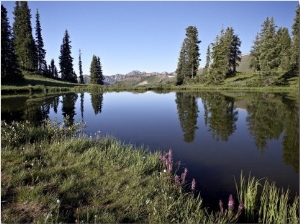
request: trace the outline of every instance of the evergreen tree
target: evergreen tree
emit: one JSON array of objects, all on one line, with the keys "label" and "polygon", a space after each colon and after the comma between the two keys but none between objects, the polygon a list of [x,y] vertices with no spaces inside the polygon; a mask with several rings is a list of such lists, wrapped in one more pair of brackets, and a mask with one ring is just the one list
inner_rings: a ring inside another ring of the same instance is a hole
[{"label": "evergreen tree", "polygon": [[30,70],[32,71],[37,70],[37,51],[36,47],[35,42],[32,35],[31,18],[30,10],[26,1],[17,2],[13,13],[15,17],[14,18],[13,30],[14,34],[14,39],[15,51],[18,58],[19,63],[22,69]]},{"label": "evergreen tree", "polygon": [[71,44],[70,37],[67,30],[66,29],[65,34],[63,40],[63,42],[61,46],[60,53],[59,61],[61,77],[64,80],[72,82],[77,82],[75,75],[74,77],[73,63],[73,59],[71,55],[71,47],[70,42]]},{"label": "evergreen tree", "polygon": [[193,78],[196,76],[199,66],[200,58],[199,47],[198,45],[201,41],[198,40],[198,32],[196,27],[194,26],[190,26],[186,28],[186,38],[184,39],[180,53],[178,64],[176,71],[177,75],[177,85],[180,85],[184,83],[184,81],[188,78]]},{"label": "evergreen tree", "polygon": [[289,32],[287,28],[279,28],[276,34],[276,38],[275,40],[277,43],[277,53],[279,57],[278,58],[277,65],[280,69],[284,71],[288,71],[291,67],[290,50],[291,52],[291,38],[289,34]]},{"label": "evergreen tree", "polygon": [[260,39],[260,35],[258,32],[255,38],[254,43],[250,51],[250,68],[253,68],[255,72],[256,71],[260,71],[261,70],[260,67],[259,59],[260,55],[260,48],[259,50],[261,40]]},{"label": "evergreen tree", "polygon": [[260,67],[264,74],[270,74],[271,71],[273,71],[278,68],[278,53],[276,45],[275,37],[276,33],[276,28],[273,17],[269,18],[267,16],[267,18],[262,25],[261,35],[260,36],[261,40],[259,50],[259,57]]},{"label": "evergreen tree", "polygon": [[235,36],[234,31],[232,27],[230,29],[230,33],[233,35],[229,37],[231,38],[230,50],[229,65],[230,65],[231,73],[234,74],[236,73],[236,67],[240,65],[237,63],[241,61],[241,52],[240,50],[241,42],[240,38],[236,35]]},{"label": "evergreen tree", "polygon": [[58,78],[58,74],[57,69],[55,65],[54,59],[52,59],[50,65],[49,71],[50,73],[50,77],[54,78]]},{"label": "evergreen tree", "polygon": [[46,72],[47,68],[46,62],[45,60],[46,50],[44,49],[44,45],[42,36],[41,31],[42,31],[40,21],[40,16],[38,11],[37,9],[36,16],[36,28],[35,32],[36,38],[37,58],[38,62],[38,72],[42,74]]},{"label": "evergreen tree", "polygon": [[187,72],[186,67],[187,69],[187,60],[186,43],[187,39],[185,39],[182,44],[182,48],[181,49],[178,63],[176,71],[176,84],[178,85],[182,85],[186,76],[188,75]]},{"label": "evergreen tree", "polygon": [[220,83],[221,82],[225,79],[228,72],[228,68],[229,54],[228,47],[226,47],[223,27],[222,29],[219,37],[218,34],[215,41],[216,42],[212,44],[212,53],[211,55],[212,59],[212,63],[210,67],[210,71],[208,77],[210,82],[216,83]]},{"label": "evergreen tree", "polygon": [[300,20],[299,16],[300,8],[299,4],[297,5],[296,14],[294,19],[294,23],[292,27],[292,33],[293,37],[292,39],[291,56],[291,60],[292,66],[291,64],[292,69],[294,72],[294,74],[298,74],[299,70],[299,18]]},{"label": "evergreen tree", "polygon": [[104,83],[104,78],[102,70],[101,61],[100,63],[100,59],[98,56],[97,61],[97,72],[99,75],[99,77],[98,84],[103,85]]},{"label": "evergreen tree", "polygon": [[11,30],[7,16],[7,11],[5,7],[1,4],[1,81],[15,81],[22,80],[24,76],[22,76],[14,49],[13,38]]},{"label": "evergreen tree", "polygon": [[81,51],[79,49],[79,83],[84,84],[83,76],[82,67],[81,55]]},{"label": "evergreen tree", "polygon": [[208,45],[206,56],[206,60],[205,69],[207,71],[210,65],[211,60],[211,56],[210,45]]}]

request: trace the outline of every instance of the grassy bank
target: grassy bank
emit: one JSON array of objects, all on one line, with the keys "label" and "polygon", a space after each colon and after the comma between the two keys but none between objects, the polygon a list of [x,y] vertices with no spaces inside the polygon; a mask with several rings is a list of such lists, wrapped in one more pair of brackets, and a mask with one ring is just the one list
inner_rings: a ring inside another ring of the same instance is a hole
[{"label": "grassy bank", "polygon": [[193,81],[185,85],[177,86],[175,84],[165,83],[161,83],[154,81],[144,85],[135,85],[131,86],[121,85],[101,86],[97,85],[82,84],[65,82],[61,80],[57,80],[44,77],[37,75],[25,74],[25,81],[21,83],[2,83],[1,90],[1,95],[38,94],[59,93],[72,92],[117,91],[137,91],[141,92],[150,90],[157,91],[189,91],[210,90],[214,91],[217,90],[228,91],[226,90],[235,91],[252,91],[275,92],[293,92],[298,93],[299,89],[298,81],[298,77],[293,77],[283,78],[284,75],[280,74],[272,78],[273,81],[277,79],[278,85],[264,86],[261,83],[261,78],[253,73],[237,73],[236,76],[225,79],[224,82],[217,85],[213,85],[205,83],[193,83]]},{"label": "grassy bank", "polygon": [[[75,136],[81,126],[80,122],[68,128],[64,124],[52,123],[48,121],[40,127],[33,127],[28,123],[16,123],[8,124],[2,121],[1,136],[1,181],[1,205],[2,209],[1,216],[2,222],[9,223],[14,222],[21,223],[28,222],[43,223],[74,222],[97,223],[127,222],[150,223],[225,223],[238,221],[241,211],[243,215],[242,207],[233,206],[233,200],[238,206],[238,201],[233,188],[233,199],[231,196],[228,205],[221,206],[220,211],[210,212],[202,206],[202,199],[191,191],[191,183],[185,183],[184,174],[176,177],[175,171],[176,167],[172,160],[171,150],[167,153],[150,153],[144,148],[137,148],[131,145],[126,145],[110,137],[100,137],[100,133],[90,136]],[[286,201],[282,205],[288,211],[285,219],[286,223],[293,223],[300,216],[293,211],[298,208],[298,204],[288,205]],[[278,212],[275,208],[268,207],[265,213]],[[240,192],[244,192],[248,185],[242,182]],[[245,201],[245,194],[238,193],[240,199]],[[261,203],[255,202],[255,214]]]}]

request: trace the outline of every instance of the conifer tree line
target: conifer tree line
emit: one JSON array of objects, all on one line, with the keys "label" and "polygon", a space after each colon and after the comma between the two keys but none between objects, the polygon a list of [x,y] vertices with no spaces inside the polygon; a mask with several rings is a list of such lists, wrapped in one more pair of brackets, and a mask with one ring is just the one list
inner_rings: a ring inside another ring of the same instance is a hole
[{"label": "conifer tree line", "polygon": [[[14,17],[13,23],[13,27],[11,27],[8,19],[6,8],[1,4],[1,81],[6,82],[20,82],[24,80],[24,73],[34,74],[56,79],[77,83],[77,76],[73,67],[73,59],[71,49],[72,48],[71,44],[70,35],[66,29],[60,48],[59,65],[60,69],[59,72],[55,65],[54,59],[53,58],[48,66],[45,59],[46,53],[42,36],[42,27],[38,10],[36,10],[35,18],[36,22],[35,27],[35,39],[32,34],[31,13],[27,1],[16,1],[13,13]],[[97,61],[97,76],[99,80],[94,83],[103,84],[104,79],[101,66],[100,59],[98,56]],[[81,56],[81,52],[79,49],[79,83],[84,83],[83,77]],[[60,73],[60,79],[58,73]]]},{"label": "conifer tree line", "polygon": [[92,61],[90,67],[90,83],[93,84],[98,84],[103,85],[104,77],[102,73],[102,68],[100,60],[100,58],[94,55],[93,54]]},{"label": "conifer tree line", "polygon": [[[214,42],[207,47],[206,58],[206,63],[202,73],[198,72],[200,59],[199,47],[198,32],[196,27],[189,26],[186,30],[186,37],[183,42],[179,56],[176,72],[176,84],[178,85],[201,82],[201,83],[216,84],[220,83],[229,77],[236,75],[238,66],[241,59],[242,53],[240,49],[242,42],[232,27],[227,27],[225,31],[222,26],[221,33],[217,35]],[[261,31],[257,34],[253,42],[250,53],[250,68],[261,77],[271,77],[280,73],[287,77],[291,77],[297,75],[299,71],[299,3],[296,9],[296,14],[294,19],[294,23],[292,27],[292,38],[287,27],[276,27],[273,17],[267,17],[263,23]]]}]

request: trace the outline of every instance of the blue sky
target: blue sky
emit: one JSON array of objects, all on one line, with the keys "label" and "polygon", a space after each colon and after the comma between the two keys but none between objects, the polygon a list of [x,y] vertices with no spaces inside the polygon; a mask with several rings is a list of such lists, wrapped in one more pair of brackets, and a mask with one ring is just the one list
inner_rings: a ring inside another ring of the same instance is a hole
[{"label": "blue sky", "polygon": [[[243,54],[249,52],[256,34],[261,29],[261,25],[267,17],[274,17],[275,24],[280,27],[287,27],[291,34],[291,27],[294,20],[297,1],[266,2],[246,1],[218,2],[211,1],[173,2],[168,1],[160,2],[139,2],[133,1],[129,2],[75,1],[28,1],[31,10],[33,34],[34,34],[36,9],[39,11],[47,63],[53,58],[59,70],[58,59],[60,52],[60,47],[66,28],[70,36],[74,69],[78,76],[78,66],[79,48],[82,53],[83,73],[88,75],[93,54],[100,57],[104,75],[125,74],[133,70],[137,70],[149,72],[172,72],[176,70],[181,45],[185,36],[185,29],[189,26],[196,26],[198,30],[198,37],[201,41],[200,46],[201,61],[199,66],[204,68],[207,47],[210,43],[214,42],[216,35],[220,33],[221,27],[232,26],[242,42],[241,50]],[[15,5],[15,1],[2,1],[12,25],[13,21],[13,9]]]}]

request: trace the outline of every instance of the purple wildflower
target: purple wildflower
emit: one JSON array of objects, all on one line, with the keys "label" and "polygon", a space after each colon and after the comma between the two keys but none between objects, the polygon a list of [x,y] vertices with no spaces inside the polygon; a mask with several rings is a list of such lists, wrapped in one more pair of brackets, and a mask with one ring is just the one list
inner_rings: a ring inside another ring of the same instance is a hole
[{"label": "purple wildflower", "polygon": [[244,207],[244,205],[242,201],[240,201],[238,208],[237,216],[238,215],[239,216],[240,215],[242,210]]},{"label": "purple wildflower", "polygon": [[175,175],[175,183],[176,185],[180,185],[180,179],[178,175]]},{"label": "purple wildflower", "polygon": [[168,155],[169,163],[172,163],[172,158],[173,160],[172,156],[173,152],[172,154],[172,150],[170,147]]},{"label": "purple wildflower", "polygon": [[188,170],[189,169],[185,168],[183,173],[181,175],[182,184],[181,182],[182,186],[185,182],[185,179],[188,172]]},{"label": "purple wildflower", "polygon": [[170,172],[171,174],[172,170],[172,163],[169,163],[168,166],[168,172]]},{"label": "purple wildflower", "polygon": [[180,159],[177,163],[177,169],[179,169],[181,165],[181,161]]},{"label": "purple wildflower", "polygon": [[219,200],[219,205],[221,214],[223,214],[223,209],[224,211],[223,207],[223,203],[222,200]]},{"label": "purple wildflower", "polygon": [[234,207],[234,201],[232,195],[233,194],[230,194],[228,202],[228,209],[229,211],[233,211]]},{"label": "purple wildflower", "polygon": [[196,182],[194,178],[192,181],[191,189],[193,193],[194,192],[196,187]]}]

